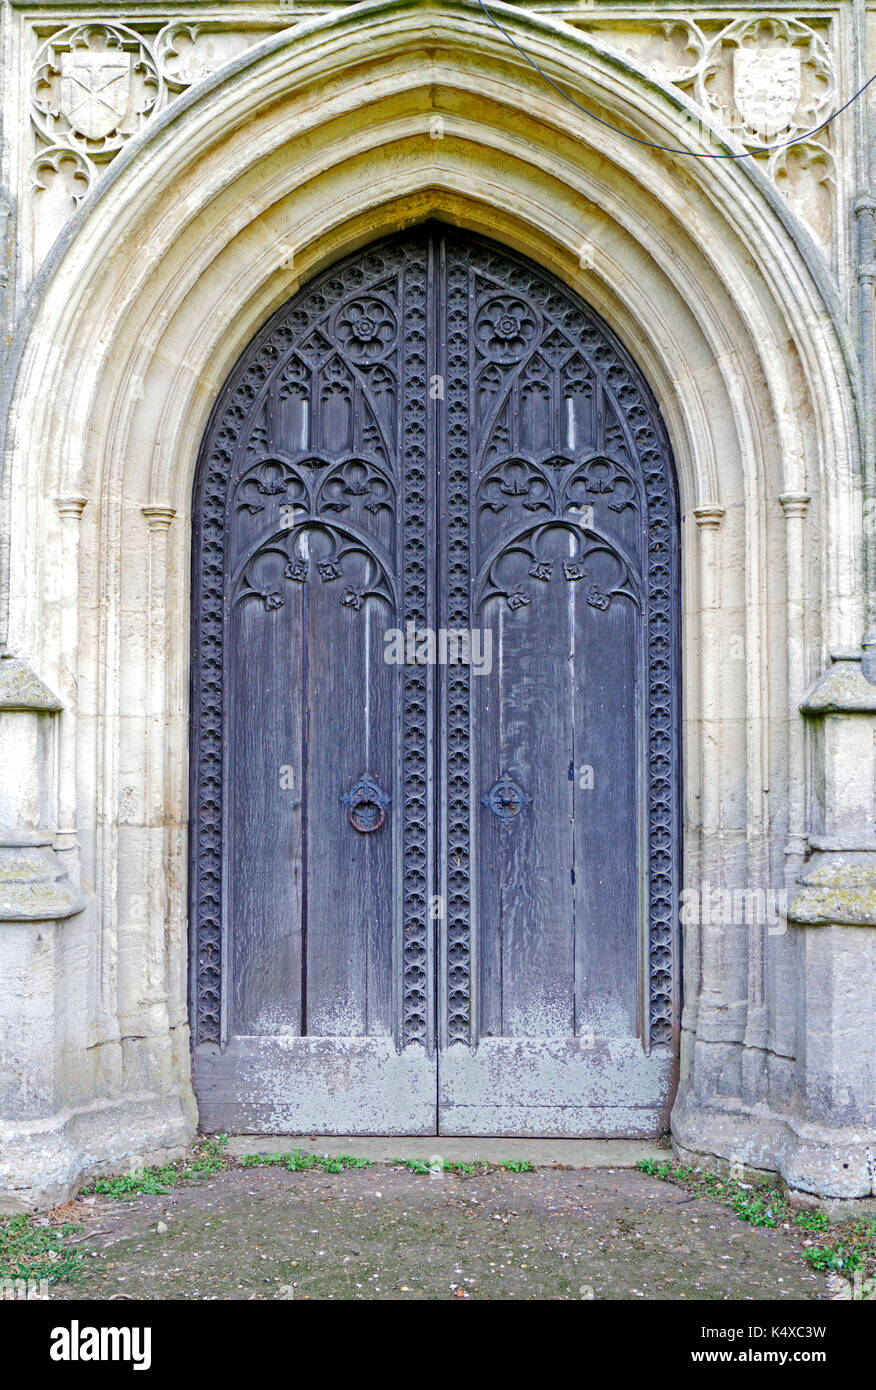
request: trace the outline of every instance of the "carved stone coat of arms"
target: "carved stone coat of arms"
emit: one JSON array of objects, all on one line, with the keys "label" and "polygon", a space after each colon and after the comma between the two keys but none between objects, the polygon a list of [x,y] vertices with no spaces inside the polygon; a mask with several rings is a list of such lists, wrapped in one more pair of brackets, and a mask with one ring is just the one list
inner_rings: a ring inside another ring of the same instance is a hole
[{"label": "carved stone coat of arms", "polygon": [[747,131],[766,141],[793,127],[802,96],[802,63],[800,50],[790,46],[778,48],[737,48],[733,56],[733,89],[737,118]]},{"label": "carved stone coat of arms", "polygon": [[101,140],[116,131],[128,112],[131,95],[131,54],[124,52],[96,52],[85,49],[75,49],[61,55],[61,73],[59,105],[61,111],[75,131],[89,140]]}]

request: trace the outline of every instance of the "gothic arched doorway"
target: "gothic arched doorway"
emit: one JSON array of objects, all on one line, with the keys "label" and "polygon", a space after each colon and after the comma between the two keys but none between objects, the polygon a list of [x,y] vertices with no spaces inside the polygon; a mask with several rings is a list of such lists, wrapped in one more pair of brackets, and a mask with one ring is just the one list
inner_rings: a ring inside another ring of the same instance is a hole
[{"label": "gothic arched doorway", "polygon": [[194,1077],[204,1128],[256,1132],[645,1135],[667,1127],[676,1067],[678,988],[675,920],[680,847],[678,800],[678,520],[670,448],[656,407],[638,370],[607,326],[559,281],[513,253],[433,223],[363,250],[319,276],[272,317],[241,356],[219,397],[202,447],[194,498],[191,854]]}]

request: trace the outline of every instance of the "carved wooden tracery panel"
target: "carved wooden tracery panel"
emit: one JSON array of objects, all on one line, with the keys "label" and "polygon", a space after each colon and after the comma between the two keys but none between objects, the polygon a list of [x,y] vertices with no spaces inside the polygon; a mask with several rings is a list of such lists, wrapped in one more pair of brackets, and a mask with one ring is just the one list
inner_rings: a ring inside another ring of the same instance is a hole
[{"label": "carved wooden tracery panel", "polygon": [[[512,613],[536,603],[548,584],[585,584],[587,605],[597,614],[624,600],[635,606],[642,619],[647,686],[644,784],[647,798],[647,1035],[651,1045],[673,1041],[676,1006],[674,903],[677,893],[679,809],[677,799],[677,507],[668,441],[640,374],[607,327],[564,287],[507,252],[450,238],[447,251],[448,347],[447,429],[450,477],[448,493],[448,622],[476,626],[490,598],[504,603]],[[448,1039],[471,1041],[469,830],[466,753],[470,730],[469,672],[449,676],[449,1017]],[[540,555],[540,541],[560,529],[568,531],[571,554],[559,564]]]},{"label": "carved wooden tracery panel", "polygon": [[[338,606],[356,616],[368,602],[383,602],[390,623],[400,621],[403,554],[405,612],[422,627],[425,619],[422,581],[416,585],[416,561],[423,548],[422,462],[414,436],[425,398],[424,368],[413,335],[416,314],[424,315],[425,246],[399,243],[383,247],[329,274],[275,315],[235,368],[216,407],[201,462],[195,529],[195,657],[193,675],[193,712],[197,743],[193,787],[193,910],[196,927],[196,968],[193,991],[196,1040],[215,1043],[223,1039],[222,991],[224,786],[223,723],[227,716],[226,608],[253,603],[263,606],[267,621],[290,601],[295,590],[315,584],[336,589]],[[405,1018],[409,1036],[426,1037],[421,953],[425,929],[425,805],[416,779],[424,756],[425,720],[421,700],[422,669],[405,672],[404,742],[405,780]],[[398,327],[403,312],[410,327],[403,344]],[[402,458],[400,431],[408,444]]]},{"label": "carved wooden tracery panel", "polygon": [[[432,227],[381,244],[327,271],[275,315],[239,360],[217,403],[204,443],[195,494],[192,819],[193,1021],[197,1043],[225,1042],[227,834],[228,616],[246,607],[268,624],[309,588],[335,594],[345,622],[361,622],[376,603],[389,627],[473,629],[482,624],[504,631],[561,587],[597,623],[625,606],[641,645],[641,790],[644,797],[645,1017],[642,1033],[649,1045],[672,1043],[677,1016],[674,915],[678,875],[677,516],[669,447],[655,407],[631,359],[603,323],[563,286],[509,252]],[[515,769],[500,765],[481,786],[473,762],[476,675],[463,663],[438,672],[413,662],[400,671],[397,737],[397,780],[358,816],[371,841],[395,833],[400,854],[394,1028],[397,1046],[478,1044],[476,850],[485,814],[509,843],[540,809]],[[442,904],[438,1020],[433,1011],[433,899]],[[361,766],[355,786],[377,786],[372,769]],[[338,803],[353,796],[349,781],[339,789]]]}]

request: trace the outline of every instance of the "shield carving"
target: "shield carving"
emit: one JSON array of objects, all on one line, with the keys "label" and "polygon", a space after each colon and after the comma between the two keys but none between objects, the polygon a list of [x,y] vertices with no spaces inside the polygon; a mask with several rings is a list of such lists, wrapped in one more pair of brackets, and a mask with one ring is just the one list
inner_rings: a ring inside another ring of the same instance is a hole
[{"label": "shield carving", "polygon": [[131,93],[131,55],[123,52],[112,53],[75,50],[61,55],[60,110],[75,131],[87,139],[98,140],[114,133],[127,111]]},{"label": "shield carving", "polygon": [[754,131],[763,139],[769,139],[792,126],[802,95],[802,63],[800,50],[789,46],[768,49],[737,48],[733,56],[734,100],[736,108],[746,127]]}]

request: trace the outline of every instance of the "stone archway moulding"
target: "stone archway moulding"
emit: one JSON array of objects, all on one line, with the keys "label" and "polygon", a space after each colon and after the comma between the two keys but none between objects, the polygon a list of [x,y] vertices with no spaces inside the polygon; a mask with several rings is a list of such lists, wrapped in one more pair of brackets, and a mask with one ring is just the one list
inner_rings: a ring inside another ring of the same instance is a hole
[{"label": "stone archway moulding", "polygon": [[[371,239],[429,216],[502,240],[563,277],[612,325],[648,377],[673,440],[684,519],[686,863],[693,878],[783,888],[806,844],[805,747],[798,702],[829,646],[854,647],[860,638],[860,493],[853,357],[816,247],[756,168],[656,154],[588,123],[514,55],[471,0],[373,2],[303,23],[258,45],[182,95],[118,156],[57,243],[35,282],[12,356],[5,484],[12,539],[7,578],[8,641],[62,697],[53,797],[58,849],[86,889],[87,909],[55,929],[53,1065],[36,1137],[49,1158],[21,1164],[24,1118],[7,1129],[22,1188],[60,1193],[87,1161],[110,1164],[182,1146],[194,1125],[186,1024],[185,824],[187,815],[188,531],[195,458],[211,406],[228,370],[260,324],[312,274]],[[745,925],[722,936],[691,928],[686,943],[688,1088],[705,1102],[727,1076],[741,1118],[769,1092],[792,1095],[800,1041],[794,941]],[[499,4],[502,21],[578,99],[645,138],[696,149],[700,138],[686,98],[567,25]]]}]

